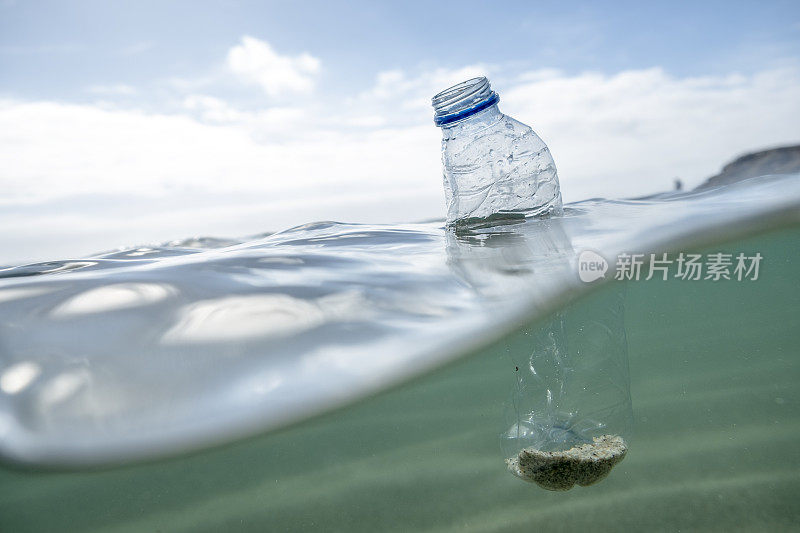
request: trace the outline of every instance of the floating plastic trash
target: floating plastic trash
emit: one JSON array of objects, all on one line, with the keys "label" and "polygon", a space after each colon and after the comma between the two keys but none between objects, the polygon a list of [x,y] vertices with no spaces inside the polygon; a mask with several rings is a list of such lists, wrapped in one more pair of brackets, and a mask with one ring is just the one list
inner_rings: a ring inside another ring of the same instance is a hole
[{"label": "floating plastic trash", "polygon": [[442,153],[448,224],[493,216],[536,216],[562,214],[562,203],[556,167],[548,147],[530,127],[500,112],[498,106],[499,98],[484,76],[462,82],[439,93],[431,99],[435,112],[434,122],[443,132]]},{"label": "floating plastic trash", "polygon": [[[502,438],[510,472],[550,490],[567,490],[576,484],[589,485],[606,476],[614,465],[624,458],[627,448],[621,433],[628,428],[631,412],[626,346],[621,300],[591,316],[581,317],[578,322],[562,313],[540,330],[526,332],[520,343],[510,348],[511,358],[529,357],[517,365],[519,379],[513,401],[513,423]],[[437,94],[432,101],[435,112],[434,123],[443,130],[442,154],[448,225],[485,219],[561,215],[563,211],[556,166],[547,146],[531,128],[498,111],[499,98],[484,76],[465,81]],[[456,238],[449,239],[451,251],[464,241],[460,274],[478,291],[486,295],[482,274],[492,270],[480,268],[485,255],[495,265],[507,261],[479,251],[489,242],[504,242],[512,234],[494,230],[482,235],[472,235],[460,225]],[[536,249],[527,248],[530,258],[514,257],[514,264],[534,263],[533,257],[547,257],[556,262],[572,252],[566,239],[558,239],[558,232],[545,230]],[[567,338],[567,331],[582,332],[575,338]],[[572,322],[567,330],[565,321]]]}]

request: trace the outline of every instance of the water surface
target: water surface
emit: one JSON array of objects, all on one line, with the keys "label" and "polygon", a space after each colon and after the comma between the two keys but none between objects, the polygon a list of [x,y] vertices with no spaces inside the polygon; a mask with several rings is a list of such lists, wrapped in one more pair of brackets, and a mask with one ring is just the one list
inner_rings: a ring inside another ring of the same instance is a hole
[{"label": "water surface", "polygon": [[[800,412],[796,384],[800,374],[798,355],[798,186],[796,177],[760,180],[705,194],[634,201],[590,201],[570,206],[565,218],[497,224],[453,233],[436,223],[383,226],[318,223],[242,242],[198,241],[6,269],[0,282],[0,394],[5,465],[0,472],[0,530],[167,530],[272,529],[378,530],[528,530],[533,525],[552,530],[788,528],[798,520]],[[763,254],[761,277],[756,281],[633,281],[626,284],[624,307],[632,414],[628,457],[596,486],[552,494],[507,473],[500,436],[508,427],[505,414],[515,393],[526,340],[558,315],[605,317],[619,284],[595,288],[578,280],[574,258],[587,248],[611,258],[620,252],[694,251]]]}]

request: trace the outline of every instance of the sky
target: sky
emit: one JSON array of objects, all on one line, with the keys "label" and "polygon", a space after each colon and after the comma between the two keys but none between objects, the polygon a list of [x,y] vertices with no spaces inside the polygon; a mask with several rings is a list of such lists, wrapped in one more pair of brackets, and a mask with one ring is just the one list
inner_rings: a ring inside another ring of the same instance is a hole
[{"label": "sky", "polygon": [[200,235],[234,237],[279,230],[316,220],[385,223],[436,218],[444,216],[439,131],[433,124],[430,98],[439,91],[475,75],[487,75],[500,95],[500,110],[533,127],[549,146],[557,164],[564,200],[631,197],[671,189],[675,177],[694,187],[737,155],[764,148],[800,143],[800,2],[354,2],[343,5],[332,2],[61,1],[51,2],[0,0],[0,265],[78,257],[123,246],[161,242]]}]

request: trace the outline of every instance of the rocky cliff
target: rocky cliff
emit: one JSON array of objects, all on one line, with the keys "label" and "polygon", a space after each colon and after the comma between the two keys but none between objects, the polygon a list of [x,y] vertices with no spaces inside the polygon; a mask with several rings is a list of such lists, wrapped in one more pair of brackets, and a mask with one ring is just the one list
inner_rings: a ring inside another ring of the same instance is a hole
[{"label": "rocky cliff", "polygon": [[694,190],[703,190],[731,183],[758,176],[770,174],[777,174],[796,173],[800,172],[800,145],[776,148],[752,153],[740,157],[723,167],[720,173],[709,178]]}]

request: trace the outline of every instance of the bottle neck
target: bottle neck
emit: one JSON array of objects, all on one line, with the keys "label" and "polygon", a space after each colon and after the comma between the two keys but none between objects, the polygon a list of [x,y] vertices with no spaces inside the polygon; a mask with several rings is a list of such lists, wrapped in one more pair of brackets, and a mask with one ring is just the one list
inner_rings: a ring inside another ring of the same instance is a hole
[{"label": "bottle neck", "polygon": [[488,109],[496,106],[499,101],[498,95],[493,91],[487,78],[481,77],[471,79],[453,86],[439,93],[431,100],[435,111],[434,121],[437,126],[444,127],[464,120],[475,115],[479,114]]},{"label": "bottle neck", "polygon": [[499,109],[496,103],[482,110],[454,122],[441,126],[444,138],[452,138],[462,134],[471,134],[489,127],[497,123],[504,115]]}]

